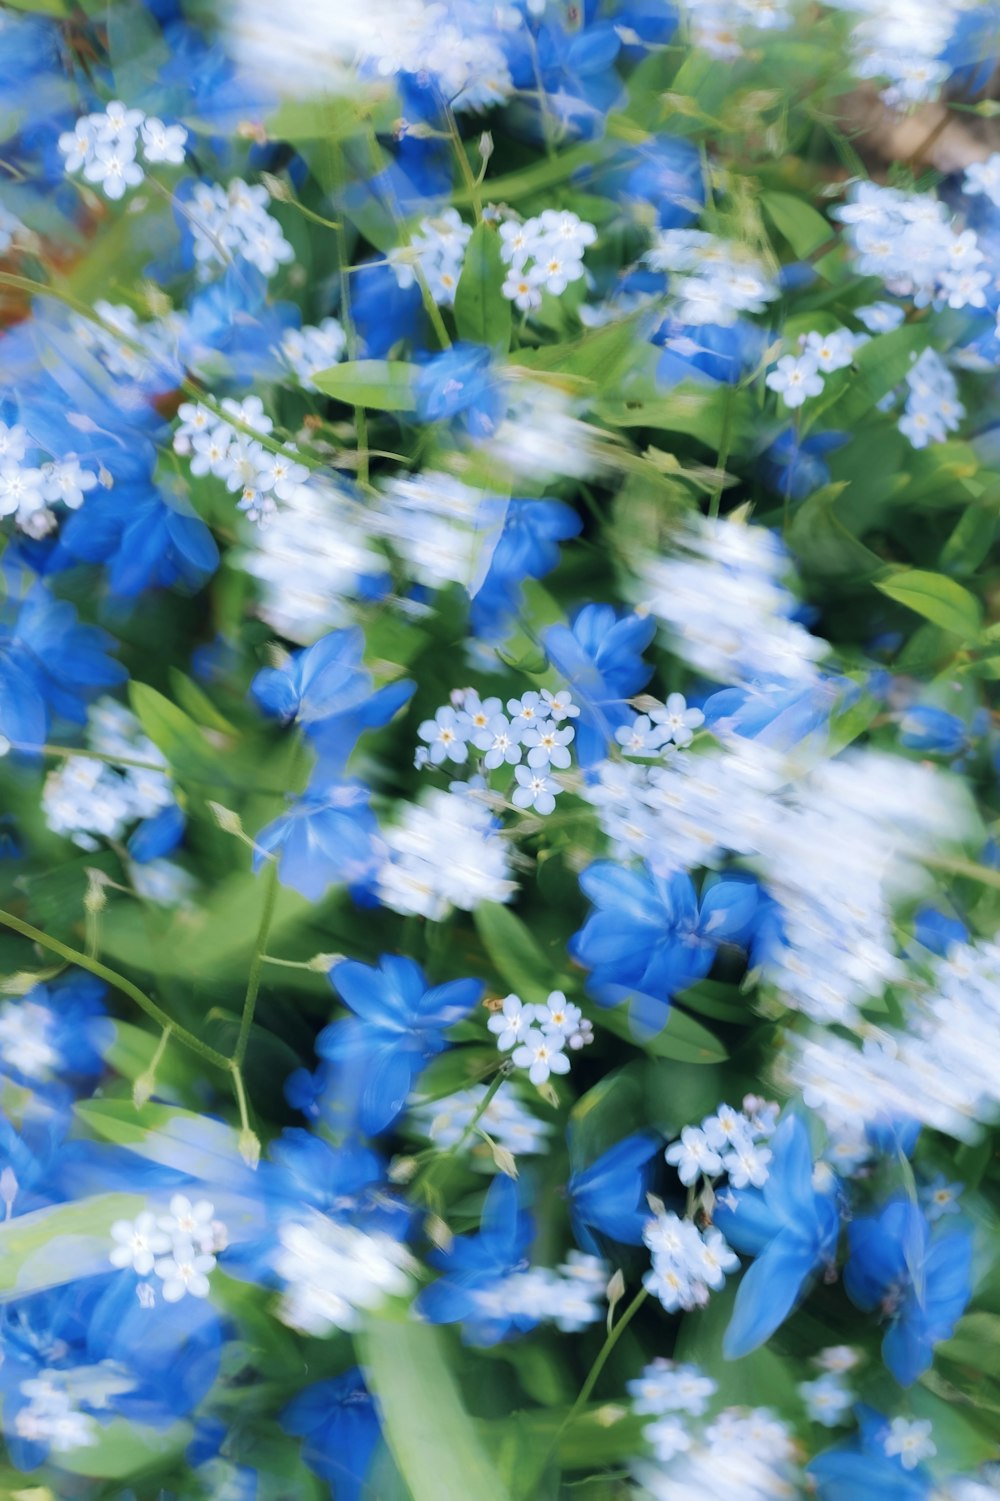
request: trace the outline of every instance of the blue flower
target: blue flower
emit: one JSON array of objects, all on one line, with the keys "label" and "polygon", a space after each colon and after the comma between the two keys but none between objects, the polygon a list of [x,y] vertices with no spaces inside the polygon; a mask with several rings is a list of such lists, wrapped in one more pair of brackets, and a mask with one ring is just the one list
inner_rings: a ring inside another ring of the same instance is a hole
[{"label": "blue flower", "polygon": [[685,381],[736,383],[761,360],[766,346],[766,333],[762,328],[740,319],[728,325],[705,324],[686,325],[669,318],[663,321],[652,336],[652,342],[663,350],[655,371],[658,383],[669,388]]},{"label": "blue flower", "polygon": [[501,387],[493,369],[491,351],[485,346],[457,342],[453,347],[431,358],[419,371],[414,383],[414,396],[417,415],[421,422],[430,423],[458,419],[474,439],[488,437],[495,431],[504,413],[504,401]]},{"label": "blue flower", "polygon": [[430,988],[421,968],[410,958],[384,954],[375,968],[346,959],[331,969],[331,981],[354,1016],[334,1022],[320,1033],[316,1048],[321,1057],[342,1066],[345,1089],[352,1089],[356,1098],[358,1125],[367,1135],[374,1135],[386,1129],[402,1111],[415,1079],[430,1058],[446,1049],[445,1031],[466,1016],[481,998],[484,986],[476,979],[457,980]]},{"label": "blue flower", "polygon": [[593,863],[580,876],[580,886],[596,908],[568,944],[573,959],[590,970],[586,989],[600,1005],[611,1007],[630,1000],[630,1018],[634,1027],[646,1034],[660,1030],[666,1021],[671,997],[707,975],[721,941],[738,942],[748,933],[757,904],[757,885],[741,880],[722,880],[706,888],[699,906],[692,880],[682,872],[669,877],[657,876],[646,867],[633,871],[609,860]]},{"label": "blue flower", "polygon": [[890,1433],[890,1423],[882,1415],[862,1404],[856,1409],[860,1432],[848,1442],[822,1452],[807,1467],[807,1474],[815,1484],[817,1501],[927,1501],[933,1490],[931,1477],[923,1466],[905,1468],[899,1455],[886,1454],[885,1441]]},{"label": "blue flower", "polygon": [[646,686],[653,669],[640,656],[655,634],[655,620],[628,612],[620,618],[612,605],[588,604],[578,610],[570,625],[552,625],[543,635],[543,645],[552,663],[571,686],[574,699],[580,706],[575,746],[579,764],[586,768],[604,757],[614,739],[616,729],[631,721],[632,711],[626,700]]},{"label": "blue flower", "polygon": [[951,757],[957,756],[968,748],[968,729],[961,718],[943,709],[930,705],[914,705],[905,711],[900,720],[899,742],[905,749]]},{"label": "blue flower", "polygon": [[916,914],[914,920],[914,937],[918,943],[935,954],[943,956],[952,944],[964,944],[969,942],[969,930],[961,920],[932,908],[922,908]]},{"label": "blue flower", "polygon": [[102,1073],[104,1055],[114,1040],[115,1030],[102,1004],[107,987],[95,977],[75,969],[48,984],[37,984],[19,1000],[8,1000],[0,1006],[0,1071],[36,1090],[53,1078],[87,1087]]},{"label": "blue flower", "polygon": [[559,561],[559,542],[577,535],[581,528],[580,518],[567,506],[555,500],[512,499],[506,507],[501,532],[495,544],[486,574],[472,601],[470,619],[475,634],[488,640],[497,640],[506,635],[520,604],[522,582],[527,578],[540,579],[556,567]]},{"label": "blue flower", "polygon": [[364,1501],[370,1493],[366,1478],[381,1437],[381,1430],[374,1402],[358,1369],[354,1368],[335,1379],[316,1383],[298,1394],[281,1415],[280,1422],[284,1431],[304,1439],[302,1454],[305,1464],[330,1487],[337,1501]]},{"label": "blue flower", "polygon": [[844,1275],[845,1288],[853,1302],[864,1311],[878,1310],[891,1321],[882,1345],[883,1360],[900,1385],[909,1386],[931,1365],[934,1345],[949,1337],[971,1297],[971,1235],[964,1229],[933,1231],[923,1211],[910,1200],[892,1199],[877,1215],[860,1217],[848,1227],[849,1256]]},{"label": "blue flower", "polygon": [[505,1175],[497,1175],[486,1194],[479,1234],[456,1237],[448,1251],[434,1251],[428,1260],[445,1275],[420,1293],[415,1305],[418,1314],[434,1323],[463,1323],[463,1342],[492,1346],[514,1332],[523,1332],[536,1322],[525,1314],[507,1314],[500,1305],[486,1306],[478,1295],[495,1289],[508,1277],[529,1267],[526,1253],[535,1233],[532,1216],[519,1208],[517,1184]]},{"label": "blue flower", "polygon": [[830,677],[805,687],[772,680],[756,681],[750,685],[723,689],[711,695],[703,705],[705,723],[717,733],[734,734],[788,751],[809,737],[828,730],[833,713],[842,713],[861,698],[862,688],[851,680]]},{"label": "blue flower", "polygon": [[766,480],[778,494],[794,500],[801,500],[830,482],[830,471],[824,460],[826,454],[834,451],[848,442],[851,436],[839,430],[813,434],[800,439],[794,428],[788,428],[778,436],[762,455],[762,463]]},{"label": "blue flower", "polygon": [[796,1115],[787,1115],[772,1138],[768,1180],[762,1189],[746,1188],[721,1195],[715,1206],[714,1223],[735,1250],[758,1258],[743,1276],[722,1348],[727,1359],[738,1359],[762,1345],[794,1309],[809,1278],[834,1261],[839,1231],[839,1217],[835,1196],[814,1188],[812,1158],[807,1128]]},{"label": "blue flower", "polygon": [[183,837],[186,825],[186,818],[178,803],[172,803],[153,816],[142,821],[128,840],[127,848],[132,860],[139,864],[144,864],[171,854],[177,847]]},{"label": "blue flower", "polygon": [[259,870],[267,854],[275,854],[279,860],[282,884],[298,891],[311,902],[319,901],[333,882],[346,883],[356,900],[365,900],[379,865],[377,821],[369,806],[370,790],[360,782],[333,783],[323,789],[318,787],[299,799],[285,812],[257,834],[254,870]]},{"label": "blue flower", "polygon": [[363,666],[364,636],[359,626],[332,631],[311,646],[293,654],[282,667],[261,669],[252,680],[251,692],[262,711],[286,724],[297,720],[309,734],[332,719],[361,716],[361,722],[379,723],[378,708],[371,709],[372,699],[378,701],[370,672]]},{"label": "blue flower", "polygon": [[646,1196],[652,1180],[655,1157],[661,1145],[660,1139],[652,1133],[644,1132],[631,1135],[611,1147],[587,1168],[574,1173],[569,1180],[567,1188],[574,1235],[582,1249],[593,1254],[601,1254],[601,1247],[591,1232],[595,1231],[621,1244],[641,1245],[643,1226],[650,1217]]}]

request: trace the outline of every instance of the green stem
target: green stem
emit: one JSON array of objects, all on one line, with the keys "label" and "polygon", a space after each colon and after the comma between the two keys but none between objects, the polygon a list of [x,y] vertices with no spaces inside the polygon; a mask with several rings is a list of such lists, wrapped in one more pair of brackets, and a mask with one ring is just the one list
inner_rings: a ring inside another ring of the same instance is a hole
[{"label": "green stem", "polygon": [[249,972],[247,986],[233,1062],[237,1069],[241,1067],[246,1052],[261,980],[266,945],[274,913],[277,892],[278,862],[272,857],[267,862],[263,878],[264,892],[262,912]]},{"label": "green stem", "polygon": [[435,301],[423,271],[419,265],[415,264],[413,269],[420,289],[425,309],[437,336],[442,349],[452,349],[452,341],[443,320],[439,307]]},{"label": "green stem", "polygon": [[227,1071],[231,1070],[231,1060],[174,1021],[153,1001],[128,979],[99,961],[30,925],[7,911],[0,909],[0,923],[62,958],[95,975],[134,1001],[136,1005],[163,1028],[170,1028],[178,1041],[220,1069]]},{"label": "green stem", "polygon": [[[337,245],[338,269],[340,293],[340,319],[344,330],[346,352],[349,362],[358,358],[358,341],[351,308],[350,271],[346,238],[343,223],[339,222],[335,234]],[[357,475],[360,486],[367,487],[369,482],[369,460],[367,414],[364,406],[356,405],[354,411],[357,452]],[[343,152],[335,146],[335,177],[338,188],[346,179],[346,175]]]},{"label": "green stem", "polygon": [[641,1287],[636,1295],[607,1336],[573,1405],[560,1428],[560,1432],[568,1428],[577,1417],[589,1399],[608,1359],[620,1338],[649,1295],[646,1287]]},{"label": "green stem", "polygon": [[1000,888],[1000,871],[963,858],[942,856],[924,856],[921,862],[931,869],[939,870],[943,872],[976,880],[985,885]]},{"label": "green stem", "polygon": [[239,1112],[241,1129],[244,1132],[251,1133],[247,1099],[241,1069],[235,1060],[230,1060],[229,1065]]},{"label": "green stem", "polygon": [[477,223],[482,220],[482,202],[480,185],[473,171],[451,107],[446,106],[445,115],[449,134],[468,198],[473,207]]},{"label": "green stem", "polygon": [[448,1148],[434,1155],[413,1181],[410,1192],[429,1190],[436,1168],[455,1157],[475,1132],[503,1082],[508,1077],[511,1067],[509,1060],[504,1060],[498,1069],[482,1100],[458,1139]]},{"label": "green stem", "polygon": [[725,487],[725,473],[730,454],[734,414],[735,396],[733,387],[729,384],[724,398],[722,428],[717,461],[718,481],[709,501],[709,514],[713,519],[718,517],[722,494]]}]

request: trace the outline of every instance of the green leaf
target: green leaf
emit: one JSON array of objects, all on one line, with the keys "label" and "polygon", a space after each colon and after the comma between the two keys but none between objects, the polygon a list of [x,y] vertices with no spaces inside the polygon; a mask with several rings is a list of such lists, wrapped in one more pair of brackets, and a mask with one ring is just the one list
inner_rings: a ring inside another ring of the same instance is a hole
[{"label": "green leaf", "polygon": [[35,14],[64,18],[69,15],[70,7],[66,0],[6,0],[7,7],[14,10]]},{"label": "green leaf", "polygon": [[200,687],[177,668],[171,667],[169,671],[170,683],[179,704],[199,726],[232,735],[236,734],[235,726],[223,716]]},{"label": "green leaf", "polygon": [[821,414],[833,424],[849,426],[870,416],[876,404],[904,379],[918,353],[929,344],[929,333],[924,323],[906,324],[889,333],[872,338],[857,348],[853,359],[854,375],[827,405],[821,397],[808,409],[814,421]]},{"label": "green leaf", "polygon": [[477,1501],[510,1501],[508,1494],[461,1401],[445,1351],[445,1336],[434,1325],[372,1317],[357,1339],[369,1386],[379,1404],[384,1435],[414,1501],[440,1501],[444,1498],[473,1498]]},{"label": "green leaf", "polygon": [[117,1220],[134,1218],[145,1206],[144,1195],[108,1193],[88,1197],[26,1213],[0,1224],[0,1301],[107,1271],[109,1267],[110,1227]]},{"label": "green leaf", "polygon": [[596,383],[605,392],[624,365],[635,358],[637,317],[630,316],[569,342],[517,353],[516,362],[531,370],[569,376]]},{"label": "green leaf", "polygon": [[852,533],[839,512],[838,501],[846,487],[843,481],[824,486],[805,499],[795,512],[788,530],[788,542],[804,570],[817,577],[862,580],[870,577],[884,567],[883,560],[868,548]]},{"label": "green leaf", "polygon": [[412,411],[414,403],[412,386],[417,367],[405,362],[382,360],[362,360],[335,365],[311,376],[314,385],[321,391],[348,405],[387,411]]},{"label": "green leaf", "polygon": [[222,755],[211,748],[202,731],[185,712],[156,690],[147,685],[133,680],[129,685],[130,703],[148,737],[164,755],[172,768],[182,776],[186,773],[225,781]]},{"label": "green leaf", "polygon": [[92,1478],[123,1480],[157,1466],[164,1466],[178,1458],[191,1439],[192,1429],[188,1422],[176,1422],[165,1430],[138,1424],[126,1418],[115,1418],[106,1426],[99,1426],[95,1432],[96,1443],[58,1455],[59,1468],[72,1474]]},{"label": "green leaf", "polygon": [[[662,1031],[640,1044],[651,1057],[664,1058],[686,1063],[703,1065],[716,1064],[726,1059],[728,1054],[712,1033],[703,1025],[673,1006],[670,1011],[667,1024]],[[623,1005],[613,1009],[601,1010],[598,1023],[622,1038],[636,1043],[627,1013],[627,1007]]]},{"label": "green leaf", "polygon": [[977,598],[956,581],[941,574],[923,570],[911,569],[900,571],[876,582],[876,587],[890,598],[906,606],[933,623],[966,641],[976,637],[981,626],[982,610]]},{"label": "green leaf", "polygon": [[511,304],[501,291],[505,275],[497,229],[483,221],[475,228],[466,250],[463,268],[455,295],[455,320],[460,338],[506,352],[510,343],[512,320]]},{"label": "green leaf", "polygon": [[968,575],[974,572],[987,556],[992,546],[998,519],[997,500],[995,496],[989,504],[973,503],[966,508],[944,545],[939,560],[941,568],[950,574]]},{"label": "green leaf", "polygon": [[495,903],[480,903],[474,913],[474,923],[480,938],[501,979],[512,987],[522,1000],[531,1003],[543,1003],[554,986],[549,981],[553,979],[552,967],[524,923],[505,906]]},{"label": "green leaf", "polygon": [[762,196],[762,206],[769,219],[799,257],[806,258],[833,237],[834,231],[824,217],[806,201],[792,194],[767,191]]}]

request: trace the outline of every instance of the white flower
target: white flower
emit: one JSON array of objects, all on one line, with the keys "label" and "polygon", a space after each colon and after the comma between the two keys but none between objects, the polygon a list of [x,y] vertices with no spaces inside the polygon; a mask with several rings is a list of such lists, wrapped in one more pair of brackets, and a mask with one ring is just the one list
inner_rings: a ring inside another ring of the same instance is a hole
[{"label": "white flower", "polygon": [[113,1266],[124,1269],[130,1266],[139,1276],[147,1277],[153,1269],[155,1259],[171,1248],[171,1237],[158,1228],[155,1216],[146,1210],[133,1221],[120,1220],[112,1224],[110,1233],[115,1244],[108,1255]]},{"label": "white flower", "polygon": [[575,736],[575,729],[571,726],[560,728],[550,721],[543,721],[523,731],[522,743],[529,748],[527,761],[530,768],[542,768],[550,765],[558,769],[567,769],[572,759],[568,747]]},{"label": "white flower", "polygon": [[805,350],[815,361],[819,369],[825,373],[832,373],[851,364],[856,344],[855,337],[848,329],[840,328],[827,335],[811,332],[805,336]]},{"label": "white flower", "polygon": [[650,718],[664,729],[665,737],[681,748],[688,746],[692,742],[694,731],[704,723],[704,714],[700,709],[688,707],[684,696],[676,692],[669,695],[663,708],[651,710]]},{"label": "white flower", "polygon": [[544,1084],[552,1074],[563,1075],[569,1072],[570,1062],[563,1051],[564,1038],[544,1033],[533,1027],[526,1033],[522,1042],[513,1052],[512,1058],[515,1065],[528,1069],[528,1077],[534,1085]]},{"label": "white flower", "polygon": [[217,1235],[213,1203],[203,1199],[193,1204],[184,1194],[175,1194],[170,1201],[170,1214],[157,1220],[160,1228],[168,1234],[174,1242],[179,1242],[183,1245],[192,1244],[200,1250],[208,1250],[215,1247]]},{"label": "white flower", "polygon": [[97,476],[91,471],[82,469],[77,460],[66,460],[45,466],[42,472],[44,477],[43,491],[46,501],[60,501],[71,509],[78,509],[83,503],[86,493],[95,488],[98,482]]},{"label": "white flower", "polygon": [[713,1177],[722,1171],[722,1158],[709,1142],[704,1131],[694,1126],[687,1126],[682,1129],[681,1138],[666,1149],[665,1158],[668,1163],[676,1167],[680,1181],[688,1187],[700,1176]]},{"label": "white flower", "polygon": [[800,1383],[798,1390],[804,1401],[810,1419],[827,1427],[833,1427],[847,1420],[855,1399],[853,1393],[844,1386],[837,1374],[830,1372],[813,1381]]},{"label": "white flower", "polygon": [[554,810],[556,797],[563,789],[543,771],[519,765],[515,767],[515,777],[518,784],[512,794],[512,801],[515,806],[524,809],[533,809],[540,814],[547,815]]},{"label": "white flower", "polygon": [[546,1004],[535,1006],[535,1021],[547,1035],[569,1039],[579,1032],[582,1022],[582,1013],[579,1007],[567,1001],[562,991],[553,991],[548,996]]},{"label": "white flower", "polygon": [[777,362],[776,368],[767,375],[765,383],[768,388],[780,394],[789,409],[800,407],[808,397],[818,396],[824,388],[824,382],[818,370],[818,364],[813,355],[807,352],[798,357],[787,355],[780,358]]},{"label": "white flower", "polygon": [[178,124],[167,126],[157,117],[147,117],[140,126],[144,153],[147,162],[179,164],[183,163],[185,155],[185,145],[188,133],[184,127]]},{"label": "white flower", "polygon": [[84,166],[84,177],[88,182],[100,184],[106,196],[113,201],[123,198],[127,188],[135,186],[143,180],[144,172],[134,157],[134,140],[124,137],[97,141],[92,155]]},{"label": "white flower", "polygon": [[194,1246],[175,1239],[172,1254],[155,1263],[154,1270],[163,1283],[162,1296],[167,1303],[179,1302],[187,1293],[196,1298],[207,1297],[211,1288],[207,1274],[216,1266],[216,1256],[196,1250]]},{"label": "white flower", "polygon": [[329,1334],[334,1328],[352,1329],[358,1326],[361,1310],[378,1308],[387,1297],[404,1295],[409,1289],[416,1266],[407,1249],[381,1230],[370,1234],[354,1227],[338,1223],[314,1212],[305,1221],[283,1224],[277,1234],[281,1248],[274,1259],[275,1272],[287,1285],[279,1314],[285,1324],[317,1336]]},{"label": "white flower", "polygon": [[492,1015],[488,1022],[488,1029],[497,1035],[497,1046],[500,1051],[508,1051],[522,1040],[535,1017],[537,1007],[530,1004],[525,1005],[515,994],[509,994],[503,1001],[501,1011]]},{"label": "white flower", "polygon": [[889,1457],[898,1456],[904,1469],[911,1470],[917,1467],[923,1460],[934,1456],[938,1451],[930,1437],[932,1425],[929,1420],[908,1420],[898,1416],[892,1420],[889,1431],[884,1440],[884,1450]]},{"label": "white flower", "polygon": [[768,1163],[772,1155],[771,1151],[767,1148],[746,1143],[736,1145],[723,1156],[723,1165],[733,1188],[742,1189],[750,1185],[756,1188],[762,1187],[769,1177]]}]

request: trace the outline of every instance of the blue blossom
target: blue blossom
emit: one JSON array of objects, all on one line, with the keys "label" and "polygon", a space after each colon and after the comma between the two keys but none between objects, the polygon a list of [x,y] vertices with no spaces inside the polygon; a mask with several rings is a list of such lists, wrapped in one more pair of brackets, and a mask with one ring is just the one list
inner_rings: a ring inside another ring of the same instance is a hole
[{"label": "blue blossom", "polygon": [[850,434],[838,431],[821,432],[801,437],[790,427],[781,432],[764,452],[761,460],[766,481],[779,494],[794,500],[802,500],[814,491],[830,483],[831,474],[824,458],[850,441]]},{"label": "blue blossom", "polygon": [[968,747],[968,729],[960,717],[945,710],[929,704],[916,704],[906,710],[900,720],[899,743],[906,749],[952,757],[960,754]]},{"label": "blue blossom", "polygon": [[961,1228],[932,1231],[925,1212],[909,1200],[892,1199],[876,1215],[859,1217],[848,1226],[849,1256],[844,1275],[845,1288],[853,1302],[864,1311],[879,1310],[890,1322],[882,1344],[883,1360],[900,1385],[910,1386],[932,1363],[934,1345],[949,1337],[969,1301],[972,1289],[972,1244],[969,1232]]},{"label": "blue blossom", "polygon": [[599,1255],[600,1248],[594,1232],[616,1242],[629,1245],[642,1245],[643,1228],[650,1215],[646,1196],[652,1185],[655,1161],[660,1145],[659,1139],[649,1131],[628,1136],[607,1150],[588,1167],[574,1172],[568,1181],[567,1190],[574,1235],[582,1250]]},{"label": "blue blossom", "polygon": [[741,942],[748,932],[757,904],[757,887],[750,882],[722,880],[706,888],[699,904],[692,880],[682,872],[665,878],[644,867],[634,871],[607,860],[590,865],[580,876],[580,887],[595,907],[568,946],[572,957],[590,971],[586,989],[602,1006],[614,1006],[629,1000],[631,1021],[643,1034],[657,1031],[666,1023],[671,997],[707,975],[720,942]]},{"label": "blue blossom", "polygon": [[385,1130],[402,1110],[416,1078],[429,1059],[446,1049],[445,1031],[463,1018],[479,1002],[484,988],[479,980],[465,979],[430,987],[420,967],[411,958],[384,954],[375,968],[346,959],[331,969],[331,981],[354,1016],[330,1024],[320,1035],[316,1047],[320,1056],[345,1068],[354,1079],[359,1127],[370,1136]]},{"label": "blue blossom", "polygon": [[501,532],[493,547],[488,569],[471,602],[470,625],[475,634],[487,640],[500,640],[509,632],[511,619],[520,607],[524,579],[541,579],[558,565],[559,559],[558,543],[578,535],[582,521],[569,506],[554,500],[515,499],[506,504]]},{"label": "blue blossom", "polygon": [[807,1467],[807,1473],[816,1487],[817,1501],[928,1501],[933,1489],[931,1477],[923,1466],[905,1467],[899,1455],[887,1453],[886,1445],[891,1433],[890,1421],[863,1403],[856,1408],[860,1431],[850,1441],[822,1452]]},{"label": "blue blossom", "polygon": [[365,1501],[369,1488],[366,1478],[381,1437],[381,1429],[374,1401],[366,1387],[360,1370],[355,1368],[334,1379],[316,1383],[300,1392],[284,1410],[279,1421],[285,1431],[303,1439],[302,1456],[305,1464],[330,1487],[338,1501]]},{"label": "blue blossom", "polygon": [[503,414],[504,402],[501,388],[493,369],[491,351],[485,346],[457,342],[452,348],[432,357],[421,368],[414,382],[414,396],[417,415],[421,422],[432,423],[458,419],[473,438],[486,438],[495,431]]},{"label": "blue blossom", "polygon": [[762,1189],[729,1190],[717,1200],[713,1219],[729,1243],[740,1253],[757,1257],[741,1280],[731,1320],[722,1343],[726,1358],[739,1359],[765,1342],[793,1311],[809,1278],[834,1262],[840,1223],[835,1195],[814,1187],[812,1158],[807,1129],[799,1117],[789,1114],[780,1124],[771,1142],[772,1154],[768,1177]]},{"label": "blue blossom", "polygon": [[314,902],[320,900],[331,883],[344,882],[356,898],[362,900],[373,884],[381,857],[378,845],[378,823],[369,806],[370,790],[359,782],[333,783],[324,788],[317,786],[256,835],[255,871],[260,869],[266,854],[274,854],[280,862],[281,881]]},{"label": "blue blossom", "polygon": [[520,1312],[508,1312],[486,1297],[513,1274],[528,1269],[527,1251],[534,1236],[534,1219],[519,1207],[518,1185],[502,1173],[495,1178],[485,1198],[479,1234],[456,1236],[449,1250],[431,1252],[430,1263],[444,1274],[419,1294],[415,1305],[419,1314],[433,1323],[463,1323],[463,1341],[471,1344],[494,1345],[513,1333],[528,1329],[537,1321]]},{"label": "blue blossom", "polygon": [[653,669],[640,656],[655,635],[655,620],[633,613],[620,617],[611,605],[587,604],[578,610],[569,626],[559,624],[549,627],[543,636],[543,645],[553,664],[569,684],[580,711],[577,726],[576,748],[579,762],[585,769],[603,757],[619,726],[629,723],[632,716],[627,700],[646,685]]}]

